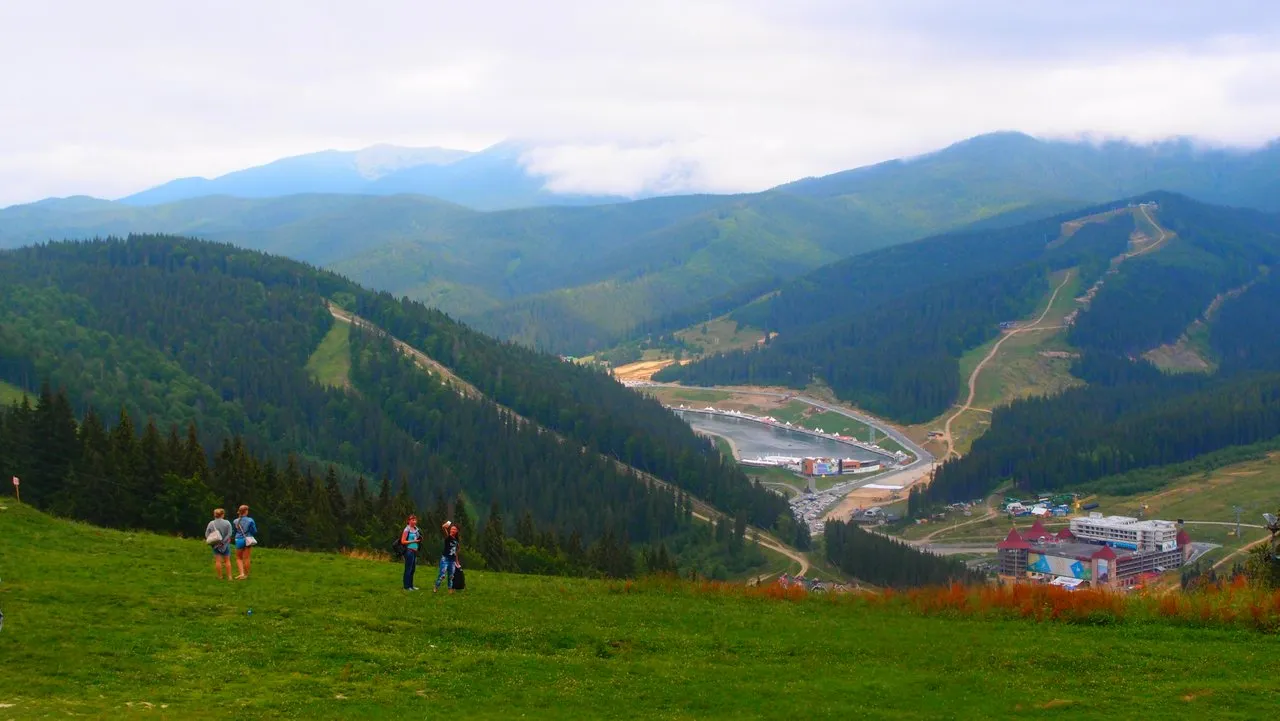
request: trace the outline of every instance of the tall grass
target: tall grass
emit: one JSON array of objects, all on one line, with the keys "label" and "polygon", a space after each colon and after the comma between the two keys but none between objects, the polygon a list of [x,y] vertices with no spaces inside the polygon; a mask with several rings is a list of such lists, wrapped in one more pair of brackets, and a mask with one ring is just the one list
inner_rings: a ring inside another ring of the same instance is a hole
[{"label": "tall grass", "polygon": [[1263,589],[1247,584],[1242,577],[1189,592],[1159,590],[1122,592],[1100,589],[1067,590],[1056,586],[1029,584],[965,586],[961,584],[896,591],[892,590],[813,594],[798,586],[771,585],[752,587],[715,581],[689,582],[671,577],[654,577],[611,584],[610,593],[662,593],[728,596],[780,602],[821,602],[858,605],[922,615],[1021,620],[1090,625],[1108,625],[1124,623],[1156,623],[1200,627],[1226,627],[1247,628],[1269,633],[1280,631],[1280,590]]}]

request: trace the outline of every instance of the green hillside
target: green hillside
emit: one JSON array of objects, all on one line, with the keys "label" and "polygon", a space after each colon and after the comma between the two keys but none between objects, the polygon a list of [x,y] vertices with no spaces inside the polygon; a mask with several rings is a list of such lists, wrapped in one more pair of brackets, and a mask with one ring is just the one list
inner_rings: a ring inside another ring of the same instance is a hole
[{"label": "green hillside", "polygon": [[6,499],[0,503],[0,604],[6,619],[0,638],[0,701],[7,719],[61,716],[195,718],[227,714],[241,718],[459,717],[464,718],[794,718],[798,709],[815,718],[885,718],[1124,717],[1137,707],[1157,716],[1263,718],[1276,707],[1277,638],[1231,624],[1131,620],[1113,626],[967,617],[818,597],[786,600],[670,582],[617,583],[468,572],[468,590],[454,596],[399,591],[399,567],[385,562],[260,548],[255,552],[254,577],[245,582],[215,581],[207,548],[200,541],[112,531],[50,519]]},{"label": "green hillside", "polygon": [[[323,518],[345,503],[336,494],[275,493],[283,468],[309,479],[293,485],[309,490],[331,467],[348,494],[365,478],[370,492],[403,487],[411,508],[425,509],[460,496],[488,519],[501,511],[507,536],[515,533],[526,514],[551,545],[633,544],[654,549],[664,543],[685,562],[709,573],[720,561],[731,568],[744,565],[743,546],[703,542],[705,531],[691,518],[691,496],[723,511],[744,526],[789,528],[786,501],[748,480],[736,466],[654,401],[631,392],[603,374],[486,337],[418,304],[367,291],[339,277],[287,260],[217,244],[160,235],[122,241],[54,244],[0,254],[0,380],[29,389],[41,380],[66,391],[65,404],[43,392],[31,419],[15,409],[9,433],[0,435],[0,471],[31,480],[31,501],[55,508],[63,484],[106,476],[142,489],[162,487],[166,475],[158,463],[144,467],[131,450],[89,452],[107,446],[86,429],[149,425],[154,418],[156,435],[184,436],[192,424],[199,443],[214,452],[212,476],[200,479],[229,505],[306,506]],[[332,300],[405,343],[399,348],[379,332],[341,330],[325,304]],[[65,498],[80,518],[107,511],[95,494]],[[49,427],[67,445],[45,449],[19,439],[50,437]],[[322,549],[345,545],[328,533],[299,543]],[[163,527],[128,514],[115,520],[119,526]],[[363,543],[383,547],[382,530],[360,534]],[[406,357],[405,348],[430,356],[427,369]],[[179,479],[196,475],[191,462],[177,468]],[[81,452],[97,472],[73,466]],[[110,447],[135,448],[122,438]]]},{"label": "green hillside", "polygon": [[847,256],[976,223],[987,229],[1113,198],[1166,189],[1225,204],[1277,210],[1276,145],[1251,153],[1196,151],[1180,145],[1145,146],[1051,142],[1014,134],[982,136],[922,157],[797,182],[757,194],[676,196],[590,207],[547,207],[484,213],[420,196],[300,195],[260,199],[210,196],[143,208],[79,197],[0,210],[0,247],[57,239],[135,232],[177,233],[230,242],[330,267],[367,286],[422,300],[466,319],[485,331],[557,352],[578,354],[610,346],[637,328],[762,280],[792,277]]}]

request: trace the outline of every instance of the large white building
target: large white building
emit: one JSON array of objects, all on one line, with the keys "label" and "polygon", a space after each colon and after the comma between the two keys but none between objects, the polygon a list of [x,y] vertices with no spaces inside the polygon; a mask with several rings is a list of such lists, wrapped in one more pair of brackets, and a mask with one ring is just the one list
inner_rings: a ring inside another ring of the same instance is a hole
[{"label": "large white building", "polygon": [[1178,548],[1178,528],[1174,522],[1163,520],[1144,520],[1123,516],[1107,516],[1094,512],[1089,517],[1072,519],[1070,526],[1071,532],[1077,539],[1105,544],[1116,547],[1142,551],[1168,551]]}]

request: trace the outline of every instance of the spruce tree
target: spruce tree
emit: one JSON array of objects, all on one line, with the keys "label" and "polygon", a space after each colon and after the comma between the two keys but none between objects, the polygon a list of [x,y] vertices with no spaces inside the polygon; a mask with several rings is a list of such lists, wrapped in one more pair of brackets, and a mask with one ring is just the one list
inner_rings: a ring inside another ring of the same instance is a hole
[{"label": "spruce tree", "polygon": [[328,502],[338,536],[337,543],[339,547],[349,547],[351,534],[349,527],[350,521],[346,501],[342,492],[334,466],[330,464],[327,468],[325,479],[325,490],[328,497]]},{"label": "spruce tree", "polygon": [[493,501],[481,536],[480,550],[488,568],[497,571],[508,570],[508,557],[506,545],[504,522],[497,501]]},{"label": "spruce tree", "polygon": [[516,535],[516,540],[522,545],[526,547],[532,547],[536,545],[537,539],[537,535],[536,528],[532,514],[527,508],[521,516],[517,526]]},{"label": "spruce tree", "polygon": [[453,515],[452,519],[453,523],[459,527],[459,531],[462,542],[470,548],[474,548],[476,540],[473,534],[474,528],[473,523],[468,513],[465,499],[460,492],[456,497],[453,504]]}]

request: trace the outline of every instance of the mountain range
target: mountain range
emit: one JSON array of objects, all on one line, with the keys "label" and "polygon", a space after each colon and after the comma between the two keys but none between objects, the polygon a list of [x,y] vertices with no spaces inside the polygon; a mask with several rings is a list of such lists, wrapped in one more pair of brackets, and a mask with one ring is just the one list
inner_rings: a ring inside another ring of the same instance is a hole
[{"label": "mountain range", "polygon": [[480,210],[490,210],[551,204],[588,204],[621,201],[620,197],[561,194],[546,189],[546,179],[529,173],[521,160],[527,148],[521,143],[506,142],[475,152],[444,148],[418,148],[378,145],[356,151],[329,150],[282,159],[209,179],[197,177],[177,179],[120,199],[124,205],[149,206],[208,196],[222,195],[240,198],[269,198],[308,193],[385,195],[414,194],[430,196]]},{"label": "mountain range", "polygon": [[[1040,140],[1012,132],[980,136],[923,156],[795,182],[756,194],[675,196],[582,207],[542,207],[483,212],[421,195],[305,194],[258,198],[208,196],[148,206],[81,198],[51,200],[0,210],[0,248],[48,240],[146,231],[188,234],[286,255],[335,270],[363,284],[427,302],[493,334],[544,349],[577,354],[604,347],[669,314],[748,288],[775,286],[833,261],[952,229],[1007,226],[1060,211],[1163,188],[1224,205],[1280,210],[1280,144],[1247,151],[1202,148],[1187,140],[1147,145]],[[496,150],[437,164],[421,164],[367,181],[389,187],[394,179],[416,173],[426,176],[499,160]],[[349,156],[339,163],[348,177],[362,177]]]}]

